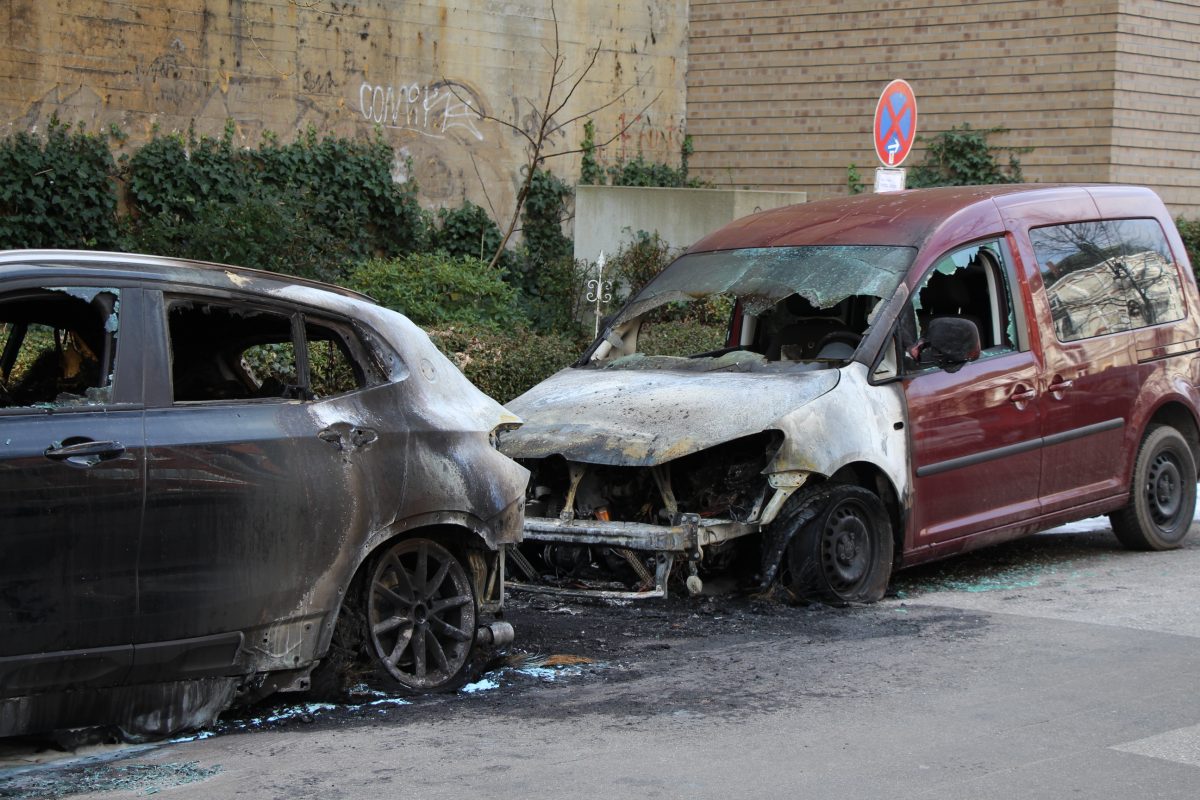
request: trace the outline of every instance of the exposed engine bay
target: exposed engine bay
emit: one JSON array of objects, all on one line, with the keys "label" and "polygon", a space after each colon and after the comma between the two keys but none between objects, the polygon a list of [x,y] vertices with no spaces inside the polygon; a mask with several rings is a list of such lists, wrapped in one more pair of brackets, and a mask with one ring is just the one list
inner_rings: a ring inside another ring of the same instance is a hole
[{"label": "exposed engine bay", "polygon": [[[533,472],[526,507],[527,525],[539,530],[544,539],[528,541],[512,558],[512,569],[523,578],[565,588],[584,587],[649,596],[668,593],[671,574],[692,593],[699,593],[703,580],[720,574],[748,580],[757,565],[757,542],[740,538],[758,530],[774,491],[764,471],[782,441],[781,433],[769,431],[742,438],[656,466],[637,467],[571,462],[560,456],[522,462]],[[676,559],[686,562],[686,570],[671,571]]]}]

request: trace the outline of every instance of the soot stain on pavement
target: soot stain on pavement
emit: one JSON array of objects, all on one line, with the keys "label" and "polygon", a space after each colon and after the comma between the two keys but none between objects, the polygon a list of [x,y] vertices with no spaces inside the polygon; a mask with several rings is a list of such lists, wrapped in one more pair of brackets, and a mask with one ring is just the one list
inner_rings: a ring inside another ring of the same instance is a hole
[{"label": "soot stain on pavement", "polygon": [[154,795],[163,790],[205,780],[221,772],[221,766],[202,767],[195,761],[177,763],[151,764],[81,764],[45,773],[23,773],[7,779],[0,778],[0,798],[42,798],[54,800],[80,794],[119,791],[134,792],[144,795]]}]

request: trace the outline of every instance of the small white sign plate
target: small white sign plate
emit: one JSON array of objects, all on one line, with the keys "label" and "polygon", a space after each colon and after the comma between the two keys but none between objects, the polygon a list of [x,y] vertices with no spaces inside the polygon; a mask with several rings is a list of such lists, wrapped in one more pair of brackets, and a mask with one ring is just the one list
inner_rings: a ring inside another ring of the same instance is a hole
[{"label": "small white sign plate", "polygon": [[905,182],[906,170],[902,168],[875,168],[874,192],[879,193],[901,191],[905,189]]}]

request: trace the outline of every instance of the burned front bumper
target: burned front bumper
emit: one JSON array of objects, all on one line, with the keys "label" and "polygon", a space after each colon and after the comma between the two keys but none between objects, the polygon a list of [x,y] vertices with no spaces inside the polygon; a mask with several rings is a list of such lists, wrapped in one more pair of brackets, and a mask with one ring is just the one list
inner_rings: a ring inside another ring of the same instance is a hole
[{"label": "burned front bumper", "polygon": [[669,577],[676,562],[685,562],[689,569],[689,588],[699,592],[695,567],[704,557],[704,548],[757,532],[760,525],[726,519],[702,517],[698,514],[680,513],[670,525],[588,519],[570,519],[539,517],[526,517],[524,528],[524,540],[585,546],[597,545],[621,551],[648,551],[654,553],[656,569],[652,577],[652,588],[636,591],[621,591],[567,588],[507,580],[507,588],[538,593],[632,599],[667,596]]}]

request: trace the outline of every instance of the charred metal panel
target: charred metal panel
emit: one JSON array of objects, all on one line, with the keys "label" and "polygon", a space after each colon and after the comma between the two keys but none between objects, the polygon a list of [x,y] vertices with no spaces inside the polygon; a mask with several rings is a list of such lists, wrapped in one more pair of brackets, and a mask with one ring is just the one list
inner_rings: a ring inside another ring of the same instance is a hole
[{"label": "charred metal panel", "polygon": [[902,390],[898,383],[870,385],[866,366],[856,362],[841,368],[841,378],[836,389],[797,409],[780,420],[777,427],[785,433],[784,443],[768,470],[772,472],[799,470],[829,476],[848,463],[865,462],[877,466],[887,475],[901,498],[906,497],[909,489],[908,441],[905,428],[906,414]]},{"label": "charred metal panel", "polygon": [[[14,693],[25,678],[4,675],[9,668],[23,673],[31,662],[22,657],[87,648],[93,652],[64,653],[59,664],[47,664],[35,681],[61,680],[76,685],[110,685],[124,679],[130,661],[124,651],[131,643],[136,600],[136,558],[144,484],[143,414],[141,410],[139,289],[119,289],[121,308],[116,334],[116,377],[111,395],[104,401],[0,408],[0,503],[3,539],[0,561],[0,661],[0,696]],[[52,286],[95,287],[112,285],[106,278],[47,281],[40,276],[15,283],[20,290]],[[66,456],[72,444],[97,451],[91,455]]]},{"label": "charred metal panel", "polygon": [[702,239],[690,248],[689,253],[750,247],[811,245],[884,245],[922,247],[949,218],[958,216],[954,226],[973,227],[975,217],[990,220],[997,215],[992,199],[1009,194],[1031,192],[1028,185],[997,185],[992,186],[952,187],[884,195],[868,194],[827,200],[762,212],[732,223]]},{"label": "charred metal panel", "polygon": [[[112,723],[142,735],[158,735],[209,722],[241,692],[248,698],[279,688],[303,688],[315,660],[323,658],[352,577],[374,548],[393,537],[415,533],[451,541],[464,552],[482,611],[497,611],[503,602],[503,544],[520,541],[527,471],[499,453],[492,444],[496,432],[521,421],[473,387],[409,320],[350,293],[242,270],[120,254],[26,252],[0,255],[0,276],[8,286],[87,285],[94,278],[110,286],[143,280],[148,288],[123,288],[115,390],[110,404],[0,409],[0,505],[5,511],[4,558],[0,563],[0,736],[66,726]],[[181,308],[220,303],[232,320],[271,315],[293,349],[299,382],[249,396],[217,394],[247,363],[213,361],[232,370],[205,384],[212,396],[176,398],[172,378],[195,379],[168,339],[168,311],[159,288],[182,300]],[[355,383],[320,398],[308,380],[307,339],[354,328]],[[77,441],[105,444],[102,455],[57,453]]]},{"label": "charred metal panel", "polygon": [[[124,682],[129,674],[133,660],[133,647],[129,645],[114,646],[0,657],[0,697],[43,691],[48,688],[68,686],[79,688],[116,685]],[[9,646],[19,645],[21,640],[9,639]]]},{"label": "charred metal panel", "polygon": [[687,373],[582,369],[564,370],[508,404],[512,410],[526,419],[526,424],[502,438],[502,450],[513,458],[541,458],[557,454],[571,461],[628,466],[655,466],[749,434],[776,427],[776,420],[831,390],[838,384],[838,370],[830,369],[792,374]]},{"label": "charred metal panel", "polygon": [[177,731],[208,724],[233,701],[238,683],[236,678],[205,678],[196,680],[154,684],[44,693],[0,699],[0,737],[47,730],[105,724],[119,727],[132,739],[164,737]]}]

